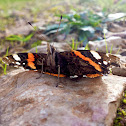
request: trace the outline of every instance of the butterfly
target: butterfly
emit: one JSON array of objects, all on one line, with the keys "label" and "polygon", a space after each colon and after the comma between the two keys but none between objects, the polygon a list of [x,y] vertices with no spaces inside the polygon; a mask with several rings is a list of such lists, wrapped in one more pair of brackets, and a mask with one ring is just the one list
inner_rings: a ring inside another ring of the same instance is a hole
[{"label": "butterfly", "polygon": [[112,65],[116,66],[120,66],[120,60],[118,57],[111,54],[90,50],[73,50],[71,49],[68,51],[59,52],[54,46],[48,43],[47,46],[47,53],[20,53],[14,54],[7,56],[2,59],[3,61],[4,62],[10,66],[17,67],[23,67],[24,69],[33,70],[40,72],[42,73],[40,74],[47,74],[55,76],[59,77],[57,78],[64,77],[81,77],[86,76],[92,78],[100,76],[102,76],[109,73],[109,66]]}]

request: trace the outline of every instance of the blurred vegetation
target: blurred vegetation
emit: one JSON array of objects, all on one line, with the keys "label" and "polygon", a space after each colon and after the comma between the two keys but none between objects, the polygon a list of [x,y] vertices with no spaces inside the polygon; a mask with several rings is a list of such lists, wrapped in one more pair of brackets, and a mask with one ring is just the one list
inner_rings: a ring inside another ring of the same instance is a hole
[{"label": "blurred vegetation", "polygon": [[125,8],[126,4],[126,1],[124,0],[79,0],[79,3],[85,7],[86,7],[93,10],[98,11],[102,11],[108,13],[108,14],[111,13],[126,12],[126,6]]},{"label": "blurred vegetation", "polygon": [[13,35],[6,37],[6,41],[7,40],[11,41],[11,43],[17,41],[19,41],[22,45],[26,42],[27,42],[32,38],[33,34],[32,33],[27,36],[24,36],[26,37],[19,35],[21,36],[17,35]]},{"label": "blurred vegetation", "polygon": [[[61,24],[60,23],[60,28],[58,24],[55,24],[47,26],[47,28],[45,32],[46,35],[49,35],[57,32],[57,29],[59,29],[58,31],[62,32],[60,33],[65,33],[65,35],[71,34],[72,33],[76,33],[78,36],[78,41],[83,41],[83,45],[85,46],[87,44],[89,37],[90,39],[94,37],[94,33],[98,31],[102,31],[101,32],[104,30],[100,27],[100,24],[102,20],[103,16],[99,16],[99,15],[94,13],[90,11],[86,11],[79,13],[78,13],[75,11],[73,11],[73,14],[63,14],[62,16],[63,20]],[[98,39],[100,38],[95,38]]]},{"label": "blurred vegetation", "polygon": [[[0,64],[0,65],[2,68],[4,72],[4,75],[8,74],[7,73],[7,64]],[[6,54],[7,57],[8,55],[8,53],[9,47],[7,47]]]},{"label": "blurred vegetation", "polygon": [[[35,22],[37,19],[37,14],[40,13],[44,14],[45,11],[48,10],[52,15],[64,13],[66,11],[71,9],[75,9],[76,7],[76,11],[80,12],[81,11],[87,10],[107,13],[107,14],[111,13],[122,12],[126,12],[125,1],[126,0],[73,0],[75,1],[67,0],[52,0],[54,1],[48,0],[11,0],[0,0],[0,21],[1,27],[0,25],[0,30],[6,30],[4,29],[8,27],[8,25],[14,25],[15,23],[14,21],[16,18],[12,13],[16,10],[22,11],[26,10],[29,12],[25,15],[27,18],[32,16],[34,19]],[[50,14],[45,13],[47,14],[44,15],[47,15],[49,19],[50,18],[51,18]],[[66,5],[67,2],[67,7]]]},{"label": "blurred vegetation", "polygon": [[[106,24],[108,22],[112,22],[121,18],[122,18],[126,17],[126,14],[124,13],[123,12],[121,16],[114,15],[113,18],[109,17],[110,16],[103,12],[95,12],[87,10],[83,12],[78,13],[77,11],[73,10],[72,13],[67,14],[63,14],[62,17],[62,21],[59,27],[59,24],[54,24],[48,25],[44,33],[49,36],[57,32],[57,29],[60,33],[61,34],[65,34],[66,37],[68,34],[75,33],[78,35],[78,41],[83,41],[83,47],[84,45],[85,47],[89,40],[100,40],[106,37],[103,36],[105,30],[106,31],[107,31]],[[97,33],[99,33],[99,36],[96,36]]]}]

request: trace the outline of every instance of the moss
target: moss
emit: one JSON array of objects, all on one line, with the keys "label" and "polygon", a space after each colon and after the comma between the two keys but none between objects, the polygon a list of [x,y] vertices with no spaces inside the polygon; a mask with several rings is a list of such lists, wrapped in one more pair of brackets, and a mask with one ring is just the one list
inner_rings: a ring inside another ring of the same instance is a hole
[{"label": "moss", "polygon": [[124,95],[125,99],[126,97],[126,92]]},{"label": "moss", "polygon": [[125,125],[126,113],[126,90],[125,88],[124,95],[120,104],[120,106],[117,111],[117,115],[113,123],[113,126],[121,126]]},{"label": "moss", "polygon": [[123,103],[126,104],[126,99],[123,99]]},{"label": "moss", "polygon": [[126,110],[122,109],[121,111],[124,117],[125,115],[126,117]]}]

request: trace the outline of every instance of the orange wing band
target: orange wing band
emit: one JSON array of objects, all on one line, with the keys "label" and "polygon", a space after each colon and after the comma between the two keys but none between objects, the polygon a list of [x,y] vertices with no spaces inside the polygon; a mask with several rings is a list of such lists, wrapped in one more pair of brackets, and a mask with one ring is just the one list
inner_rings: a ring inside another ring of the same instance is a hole
[{"label": "orange wing band", "polygon": [[94,78],[97,77],[102,76],[104,75],[98,74],[87,74],[86,76],[90,78]]},{"label": "orange wing band", "polygon": [[36,67],[34,63],[32,62],[35,61],[34,55],[32,53],[28,53],[28,60],[27,58],[28,66],[32,68],[32,69],[36,69]]},{"label": "orange wing band", "polygon": [[101,72],[102,70],[100,66],[100,65],[97,64],[89,58],[84,56],[85,55],[83,55],[78,51],[72,50],[76,56],[77,56],[84,60],[89,62],[90,64],[91,65],[97,70]]},{"label": "orange wing band", "polygon": [[[46,74],[58,77],[58,74],[55,74],[46,72],[43,74]],[[67,77],[65,75],[61,74],[60,73],[59,77]]]}]

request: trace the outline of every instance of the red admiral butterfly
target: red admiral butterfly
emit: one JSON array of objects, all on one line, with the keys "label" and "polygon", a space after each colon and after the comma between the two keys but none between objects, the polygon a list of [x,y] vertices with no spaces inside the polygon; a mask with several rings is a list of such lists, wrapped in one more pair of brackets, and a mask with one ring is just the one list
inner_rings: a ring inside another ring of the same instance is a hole
[{"label": "red admiral butterfly", "polygon": [[11,55],[8,56],[3,58],[3,61],[10,66],[19,67],[21,66],[26,69],[32,70],[36,70],[42,73],[51,75],[59,77],[69,77],[71,76],[82,77],[85,75],[88,77],[92,78],[96,77],[101,76],[104,74],[108,74],[109,73],[109,69],[108,69],[110,65],[115,65],[119,66],[120,60],[119,62],[119,58],[113,55],[95,51],[89,50],[73,50],[61,52],[56,51],[56,50],[52,45],[48,44],[47,47],[47,54],[45,53],[19,53]]}]

